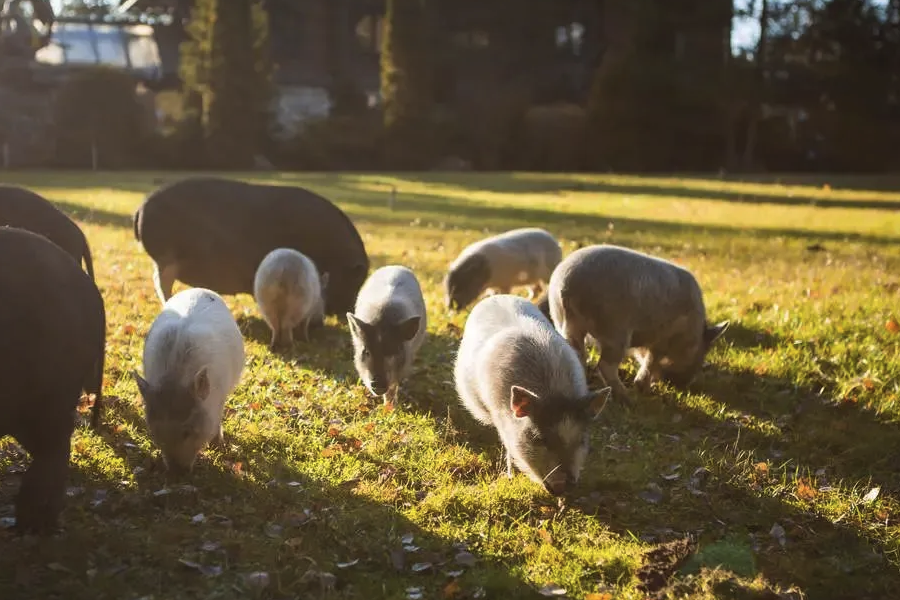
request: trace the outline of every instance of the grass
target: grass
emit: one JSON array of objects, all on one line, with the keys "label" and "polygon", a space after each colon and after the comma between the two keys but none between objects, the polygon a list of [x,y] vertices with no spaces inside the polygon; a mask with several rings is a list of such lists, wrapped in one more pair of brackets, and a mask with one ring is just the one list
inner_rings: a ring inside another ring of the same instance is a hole
[{"label": "grass", "polygon": [[[107,415],[100,434],[80,425],[73,439],[73,466],[62,534],[45,539],[15,538],[0,530],[0,598],[529,598],[563,588],[569,598],[888,598],[900,587],[900,357],[900,194],[895,181],[869,179],[731,182],[720,179],[542,175],[291,175],[246,175],[254,179],[301,184],[332,198],[351,215],[364,236],[374,267],[401,262],[417,271],[426,294],[430,333],[401,401],[389,411],[370,400],[354,374],[347,325],[332,317],[312,341],[281,355],[267,351],[268,333],[249,296],[226,297],[245,334],[248,358],[244,379],[230,400],[225,426],[228,448],[206,451],[189,479],[169,482],[147,433],[130,369],[139,368],[143,340],[160,307],[151,287],[150,260],[133,239],[129,217],[145,193],[177,174],[5,174],[4,179],[44,193],[79,221],[89,239],[108,314]],[[614,242],[663,256],[692,269],[704,290],[710,319],[733,321],[689,394],[663,388],[636,399],[633,411],[610,406],[593,430],[593,449],[577,493],[562,507],[523,476],[504,478],[498,440],[459,409],[450,370],[465,314],[450,315],[441,307],[440,281],[446,266],[466,244],[506,228],[542,225],[559,237],[567,254],[579,244]],[[0,470],[18,472],[27,460],[9,438],[0,442]],[[17,478],[5,474],[0,485],[0,516],[9,516]],[[394,211],[387,208],[391,186],[398,190]]]}]

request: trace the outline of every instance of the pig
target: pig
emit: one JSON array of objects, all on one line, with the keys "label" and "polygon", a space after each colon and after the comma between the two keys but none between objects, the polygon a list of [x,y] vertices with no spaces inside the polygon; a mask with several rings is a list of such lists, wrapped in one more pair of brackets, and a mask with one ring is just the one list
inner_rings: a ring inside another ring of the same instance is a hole
[{"label": "pig", "polygon": [[628,353],[641,364],[634,383],[640,391],[647,391],[654,382],[664,380],[681,389],[687,388],[701,368],[711,346],[727,329],[729,320],[711,326],[707,321],[702,291],[694,276],[686,269],[660,258],[615,245],[602,244],[585,247],[575,251],[559,264],[551,278],[548,292],[551,317],[556,328],[568,341],[584,361],[585,336],[592,338],[600,348],[599,371],[605,382],[612,387],[614,397],[627,404],[632,400],[618,376],[618,367]]},{"label": "pig", "polygon": [[22,187],[0,184],[0,226],[9,226],[27,230],[45,237],[67,252],[81,268],[82,260],[89,276],[94,280],[94,272],[91,252],[86,237],[78,225],[50,202],[38,194]]},{"label": "pig", "polygon": [[24,475],[15,503],[17,532],[46,534],[57,528],[59,515],[63,509],[71,448],[71,439],[76,423],[76,411],[83,390],[96,395],[90,424],[97,426],[102,398],[102,383],[106,337],[106,316],[104,302],[96,285],[67,252],[41,235],[18,228],[0,226],[0,382],[0,438],[10,434],[30,454],[32,461]]},{"label": "pig", "polygon": [[540,228],[520,228],[478,241],[466,247],[451,264],[443,282],[446,308],[461,310],[468,306],[486,290],[492,293],[508,294],[515,285],[530,285],[529,299],[534,298],[548,281],[553,270],[563,257],[560,245],[550,233]]},{"label": "pig", "polygon": [[354,351],[354,361],[357,372],[373,396],[382,396],[386,402],[395,400],[399,391],[399,386],[410,374],[414,360],[425,339],[427,322],[425,303],[420,285],[413,271],[404,266],[390,265],[378,269],[366,280],[359,293],[353,313],[348,312],[346,316],[351,334]]},{"label": "pig", "polygon": [[132,371],[143,401],[149,436],[160,449],[167,469],[175,475],[191,472],[199,452],[210,442],[223,444],[222,419],[226,400],[239,383],[244,368],[245,354],[243,338],[237,324],[223,299],[213,291],[201,288],[190,288],[174,295],[165,304],[147,334],[143,351],[144,377]]},{"label": "pig", "polygon": [[493,295],[478,302],[468,316],[454,366],[454,379],[457,392],[464,406],[479,423],[495,427],[505,450],[508,476],[513,476],[513,465],[556,497],[564,495],[577,483],[589,450],[589,426],[599,416],[610,394],[610,387],[589,391],[583,368],[574,350],[533,303],[514,295]]},{"label": "pig", "polygon": [[301,252],[288,248],[279,248],[267,254],[257,269],[254,282],[254,296],[260,312],[272,331],[270,349],[293,345],[293,332],[296,327],[302,340],[309,341],[309,328],[311,324],[321,324],[324,319],[324,295],[329,279],[328,273],[319,274],[315,264]]},{"label": "pig", "polygon": [[149,195],[133,215],[134,235],[154,262],[153,280],[157,294],[162,302],[169,300],[175,280],[192,286],[210,289],[222,295],[243,293],[252,294],[257,267],[267,254],[277,248],[292,248],[303,253],[330,277],[325,309],[326,315],[338,315],[352,309],[358,291],[368,273],[369,261],[363,241],[354,225],[344,212],[328,200],[300,187],[250,183],[210,176],[193,176],[163,186]]}]

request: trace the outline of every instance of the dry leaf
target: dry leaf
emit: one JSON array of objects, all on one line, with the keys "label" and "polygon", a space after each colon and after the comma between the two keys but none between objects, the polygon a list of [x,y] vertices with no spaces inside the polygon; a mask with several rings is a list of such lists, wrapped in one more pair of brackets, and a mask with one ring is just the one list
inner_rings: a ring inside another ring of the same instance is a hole
[{"label": "dry leaf", "polygon": [[796,493],[797,497],[803,500],[810,501],[814,499],[817,495],[817,491],[814,487],[810,486],[805,479],[801,479],[798,483]]},{"label": "dry leaf", "polygon": [[369,423],[365,425],[364,428],[366,432],[370,432],[374,430],[375,426],[375,424],[373,423]]},{"label": "dry leaf", "polygon": [[338,454],[341,452],[341,446],[335,444],[323,449],[320,454],[324,458],[329,458]]},{"label": "dry leaf", "polygon": [[341,434],[341,429],[336,426],[332,425],[328,430],[328,435],[332,437],[336,437]]},{"label": "dry leaf", "polygon": [[755,466],[756,471],[761,474],[767,474],[768,472],[768,464],[765,462],[758,462]]},{"label": "dry leaf", "polygon": [[892,333],[896,333],[900,332],[900,324],[893,317],[886,322],[886,327],[888,331]]},{"label": "dry leaf", "polygon": [[612,600],[613,596],[608,593],[590,593],[585,596],[584,600]]},{"label": "dry leaf", "polygon": [[386,413],[390,413],[394,411],[394,406],[393,402],[387,401],[382,405],[382,410]]},{"label": "dry leaf", "polygon": [[452,580],[444,587],[443,592],[443,596],[446,598],[451,598],[457,595],[460,591],[460,586],[456,580]]},{"label": "dry leaf", "polygon": [[232,463],[231,468],[232,472],[235,474],[240,475],[242,472],[242,462],[238,461],[235,461],[237,462]]},{"label": "dry leaf", "polygon": [[252,402],[248,405],[250,409],[255,411],[259,410],[261,406],[259,402]]},{"label": "dry leaf", "polygon": [[868,504],[872,502],[879,496],[880,492],[880,487],[874,487],[869,490],[869,492],[863,497],[862,501],[864,504]]},{"label": "dry leaf", "polygon": [[541,529],[537,531],[539,535],[544,541],[544,542],[548,544],[552,544],[552,537],[550,533],[545,529]]},{"label": "dry leaf", "polygon": [[127,335],[132,335],[135,331],[136,329],[134,325],[130,324],[125,324],[122,328],[123,333]]}]

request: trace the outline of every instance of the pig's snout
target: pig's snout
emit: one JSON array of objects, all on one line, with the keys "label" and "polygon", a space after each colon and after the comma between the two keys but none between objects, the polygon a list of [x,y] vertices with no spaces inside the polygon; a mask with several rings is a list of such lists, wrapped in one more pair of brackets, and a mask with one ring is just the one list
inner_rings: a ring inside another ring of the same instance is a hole
[{"label": "pig's snout", "polygon": [[544,480],[545,489],[551,494],[555,496],[563,496],[575,483],[574,478],[563,473],[553,473]]},{"label": "pig's snout", "polygon": [[370,383],[369,388],[372,394],[376,396],[380,396],[384,395],[387,391],[387,385],[384,381],[380,380],[373,379]]}]

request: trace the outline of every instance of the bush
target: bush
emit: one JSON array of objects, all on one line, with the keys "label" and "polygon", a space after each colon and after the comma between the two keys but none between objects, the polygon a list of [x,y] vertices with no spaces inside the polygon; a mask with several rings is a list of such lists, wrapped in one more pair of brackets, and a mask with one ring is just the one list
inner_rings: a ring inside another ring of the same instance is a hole
[{"label": "bush", "polygon": [[351,116],[332,116],[311,121],[304,125],[298,134],[283,144],[277,160],[283,168],[306,170],[369,170],[379,168],[383,128],[380,114],[374,110],[364,114]]},{"label": "bush", "polygon": [[508,168],[516,154],[517,136],[521,129],[530,98],[522,91],[514,88],[495,86],[485,86],[482,93],[476,98],[463,102],[457,112],[457,119],[461,129],[464,149],[457,153],[460,157],[471,160],[477,170],[497,170]]},{"label": "bush", "polygon": [[524,114],[518,155],[515,168],[522,170],[565,171],[576,171],[583,168],[583,150],[586,110],[579,105],[568,103],[555,104],[531,107]]},{"label": "bush", "polygon": [[152,132],[155,114],[148,114],[148,107],[138,98],[136,81],[128,74],[106,67],[89,67],[76,73],[57,91],[52,104],[53,129],[55,142],[55,165],[65,167],[92,167],[92,148],[96,149],[99,168],[106,169],[135,167],[141,162],[142,144]]}]

